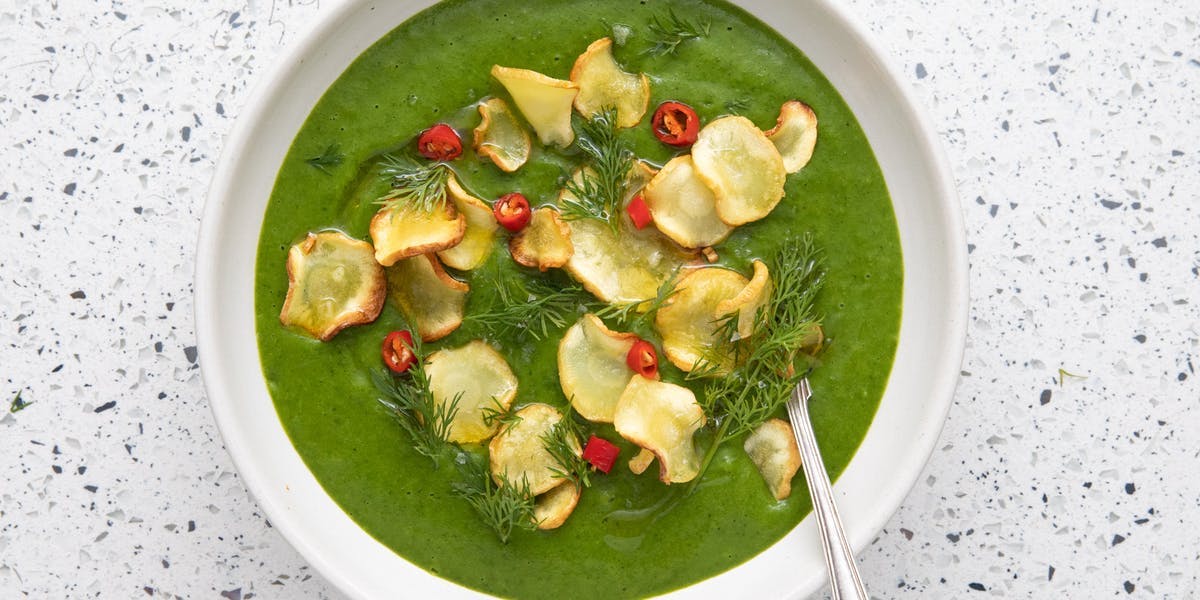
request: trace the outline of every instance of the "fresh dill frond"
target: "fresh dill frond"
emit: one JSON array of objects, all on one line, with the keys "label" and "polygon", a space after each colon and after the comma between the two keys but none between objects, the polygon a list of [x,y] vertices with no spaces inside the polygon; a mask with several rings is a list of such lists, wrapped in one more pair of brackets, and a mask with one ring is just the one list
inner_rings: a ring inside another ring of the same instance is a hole
[{"label": "fresh dill frond", "polygon": [[497,267],[480,285],[496,289],[496,301],[482,311],[469,313],[466,319],[471,323],[476,324],[493,336],[504,338],[526,336],[539,341],[548,337],[554,331],[568,326],[578,314],[580,305],[587,302],[587,293],[579,286],[574,284],[559,289],[540,280],[530,280],[518,274],[504,274]]},{"label": "fresh dill frond", "polygon": [[569,220],[592,218],[607,222],[612,229],[616,230],[634,162],[634,156],[630,145],[618,136],[617,111],[609,106],[589,119],[583,119],[575,143],[587,158],[580,172],[578,182],[573,178],[566,183],[566,189],[574,198],[564,198],[561,208],[563,218]]},{"label": "fresh dill frond", "polygon": [[29,402],[22,399],[23,391],[25,390],[20,390],[11,401],[9,409],[10,413],[14,414],[24,409],[34,402]]},{"label": "fresh dill frond", "polygon": [[501,425],[500,429],[498,433],[508,433],[515,426],[523,421],[523,418],[502,405],[494,396],[491,400],[492,406],[484,407],[481,411],[482,418],[485,426],[490,427],[497,424]]},{"label": "fresh dill frond", "polygon": [[741,97],[729,100],[724,103],[724,107],[729,114],[739,115],[749,107],[750,103],[750,99],[747,97]]},{"label": "fresh dill frond", "polygon": [[462,394],[457,394],[450,402],[438,403],[432,394],[429,377],[424,368],[420,342],[416,340],[414,351],[415,361],[404,375],[394,375],[384,369],[372,371],[372,377],[377,388],[382,395],[378,401],[391,412],[397,422],[409,436],[417,452],[430,458],[436,467],[440,458],[446,449],[453,445],[448,439],[451,424],[457,413]]},{"label": "fresh dill frond", "polygon": [[577,487],[590,487],[589,466],[579,453],[581,432],[580,428],[571,415],[572,410],[568,409],[566,414],[546,432],[542,434],[541,439],[544,448],[553,458],[557,465],[551,468],[555,478],[570,480]]},{"label": "fresh dill frond", "polygon": [[505,474],[500,475],[499,485],[494,481],[486,466],[472,455],[464,453],[458,463],[463,480],[451,484],[455,493],[467,501],[484,522],[494,531],[502,543],[507,544],[514,529],[535,530],[537,525],[534,512],[535,500],[529,488],[528,480],[524,478],[518,483],[510,481]]},{"label": "fresh dill frond", "polygon": [[305,160],[307,164],[321,171],[327,175],[330,174],[330,168],[338,166],[342,163],[345,157],[340,151],[340,144],[333,143],[327,146],[319,155],[311,157]]},{"label": "fresh dill frond", "polygon": [[631,329],[639,325],[646,325],[650,323],[656,314],[678,290],[675,286],[678,280],[678,270],[658,286],[655,297],[646,301],[605,305],[594,312],[599,318],[615,320],[624,329]]},{"label": "fresh dill frond", "polygon": [[380,198],[376,203],[391,208],[399,206],[413,207],[427,213],[443,207],[447,199],[446,187],[451,173],[449,167],[441,163],[429,165],[421,164],[408,157],[387,154],[382,158],[380,174],[391,184],[391,190]]},{"label": "fresh dill frond", "polygon": [[685,41],[707,37],[710,33],[711,21],[707,19],[693,21],[682,18],[673,9],[669,9],[665,19],[660,15],[655,17],[648,26],[653,44],[645,53],[654,56],[673,55],[680,45]]}]

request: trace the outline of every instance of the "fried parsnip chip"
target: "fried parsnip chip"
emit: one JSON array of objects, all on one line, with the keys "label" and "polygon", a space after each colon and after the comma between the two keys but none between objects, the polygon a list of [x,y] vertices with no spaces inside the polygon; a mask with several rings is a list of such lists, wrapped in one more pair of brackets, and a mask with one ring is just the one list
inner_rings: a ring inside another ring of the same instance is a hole
[{"label": "fried parsnip chip", "polygon": [[555,529],[561,526],[574,510],[580,498],[582,489],[571,482],[566,480],[560,480],[559,484],[550,490],[542,494],[535,499],[534,516],[538,529],[547,530]]},{"label": "fried parsnip chip", "polygon": [[670,160],[650,181],[643,191],[643,197],[652,215],[655,226],[667,236],[682,246],[688,248],[703,248],[723,241],[733,229],[716,215],[715,198],[709,188],[695,173],[692,157],[688,155],[681,155]]},{"label": "fried parsnip chip", "polygon": [[660,460],[660,480],[667,484],[688,482],[699,474],[701,458],[693,442],[693,433],[705,424],[705,415],[691,390],[678,385],[647,379],[639,375],[634,375],[619,399],[614,420],[614,427],[621,436],[653,453]]},{"label": "fried parsnip chip", "polygon": [[[725,268],[712,266],[692,270],[683,276],[676,285],[676,292],[655,315],[655,326],[663,338],[663,349],[670,361],[684,371],[691,371],[700,359],[713,360],[712,354],[719,341],[717,337],[718,319],[730,313],[717,313],[717,307],[723,302],[734,298],[747,287],[747,280],[741,275]],[[730,357],[710,365],[718,369],[717,373],[727,372],[733,365]]]},{"label": "fried parsnip chip", "polygon": [[466,232],[466,218],[458,212],[453,203],[447,201],[442,208],[427,212],[413,206],[398,204],[381,208],[370,221],[369,232],[375,247],[375,258],[382,266],[390,266],[403,259],[449,248],[459,243]]},{"label": "fried parsnip chip", "polygon": [[560,384],[564,394],[571,402],[576,411],[586,419],[597,422],[612,422],[618,400],[634,373],[627,365],[626,358],[634,343],[638,338],[635,334],[614,332],[608,329],[599,318],[589,313],[582,317],[565,332],[558,349],[558,365]]},{"label": "fried parsnip chip", "polygon": [[447,197],[453,201],[457,211],[465,220],[465,230],[462,239],[454,246],[438,252],[438,256],[444,264],[458,270],[471,270],[483,263],[491,252],[494,238],[499,227],[491,208],[479,198],[473,196],[464,190],[453,175],[447,182]]},{"label": "fried parsnip chip", "polygon": [[753,334],[758,310],[768,302],[772,289],[767,266],[761,260],[754,260],[753,265],[753,276],[746,286],[733,298],[720,302],[716,307],[713,317],[718,318],[736,311],[739,313],[737,330],[739,339],[748,338]]},{"label": "fried parsnip chip", "polygon": [[570,75],[570,80],[579,85],[579,92],[574,101],[574,107],[587,119],[606,108],[615,107],[617,111],[617,126],[624,128],[633,127],[641,121],[647,109],[650,96],[649,78],[644,74],[637,75],[623,71],[612,56],[612,39],[605,37],[592,42],[583,54],[577,58]]},{"label": "fried parsnip chip", "polygon": [[574,141],[574,132],[571,126],[572,105],[579,91],[579,85],[573,82],[555,79],[534,71],[493,65],[491,74],[506,88],[524,117],[534,129],[543,144],[567,147]]},{"label": "fried parsnip chip", "polygon": [[485,416],[489,410],[508,410],[517,394],[518,381],[503,356],[482,340],[474,340],[459,348],[438,350],[429,355],[426,360],[425,371],[430,381],[430,388],[436,402],[441,405],[457,400],[456,411],[449,427],[448,441],[459,443],[477,443],[486,440],[495,434],[501,423],[486,423]]},{"label": "fried parsnip chip", "polygon": [[791,482],[801,465],[801,458],[795,438],[790,425],[787,421],[776,418],[767,421],[754,430],[744,442],[744,449],[758,469],[773,496],[778,500],[783,500],[789,497],[791,492]]},{"label": "fried parsnip chip", "polygon": [[383,269],[375,261],[371,245],[336,231],[326,231],[318,233],[309,233],[304,240],[292,246],[288,253],[286,265],[289,287],[279,318],[284,325],[297,327],[309,335],[322,341],[327,341],[348,326],[373,322],[378,316],[386,299],[387,287]]},{"label": "fried parsnip chip", "polygon": [[719,218],[728,225],[735,226],[761,219],[771,212],[784,195],[784,183],[787,175],[780,153],[764,133],[749,120],[740,116],[726,116],[712,121],[700,130],[697,141],[692,148],[692,157],[697,174],[714,193],[716,212]]},{"label": "fried parsnip chip", "polygon": [[[546,404],[534,403],[520,409],[515,414],[520,420],[497,435],[489,444],[491,472],[499,484],[501,474],[505,475],[510,482],[528,481],[530,492],[537,496],[567,481],[554,472],[562,468],[545,446],[542,438],[564,417],[557,409]],[[581,454],[581,450],[576,447],[577,454]]]},{"label": "fried parsnip chip", "polygon": [[564,266],[574,253],[570,228],[562,219],[558,210],[546,206],[534,211],[529,224],[510,239],[509,248],[514,260],[524,266],[537,268],[541,271]]},{"label": "fried parsnip chip", "polygon": [[423,341],[433,341],[444,337],[459,327],[463,320],[468,285],[448,275],[434,254],[427,254],[402,260],[386,269],[389,294],[391,299],[410,322],[414,324]]},{"label": "fried parsnip chip", "polygon": [[643,448],[633,457],[628,461],[628,465],[631,472],[641,475],[652,463],[655,458],[654,453]]},{"label": "fried parsnip chip", "polygon": [[811,159],[817,139],[818,131],[818,123],[817,118],[811,107],[801,102],[793,100],[783,104],[775,127],[764,133],[775,146],[781,155],[787,173],[795,173],[801,170]]},{"label": "fried parsnip chip", "polygon": [[523,166],[531,154],[531,138],[502,98],[490,98],[477,106],[481,117],[481,123],[473,131],[474,148],[479,156],[487,157],[503,171],[511,173]]}]

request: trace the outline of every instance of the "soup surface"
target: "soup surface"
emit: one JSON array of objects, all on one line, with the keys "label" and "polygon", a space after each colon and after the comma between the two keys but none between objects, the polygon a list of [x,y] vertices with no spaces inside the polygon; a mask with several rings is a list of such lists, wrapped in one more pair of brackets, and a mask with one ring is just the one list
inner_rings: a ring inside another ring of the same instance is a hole
[{"label": "soup surface", "polygon": [[[257,257],[256,315],[262,367],[279,416],[297,451],[328,493],[367,532],[412,563],[459,584],[501,596],[601,598],[634,597],[669,591],[717,574],[750,559],[789,532],[811,508],[801,475],[789,500],[775,502],[738,440],[724,445],[692,495],[679,501],[682,486],[667,487],[657,480],[657,466],[635,476],[623,464],[636,450],[624,441],[618,465],[610,475],[594,474],[573,516],[557,531],[518,532],[504,545],[450,489],[458,473],[448,464],[436,469],[411,444],[378,400],[369,372],[380,368],[380,342],[402,319],[390,302],[374,324],[350,328],[323,344],[282,327],[278,318],[288,285],[284,267],[288,248],[309,232],[333,227],[361,240],[387,186],[374,170],[381,154],[408,148],[414,135],[435,122],[447,122],[468,133],[480,120],[473,104],[488,96],[508,97],[488,71],[496,63],[566,78],[577,55],[598,37],[628,35],[613,53],[626,70],[651,76],[650,112],[664,100],[690,103],[705,122],[725,114],[740,113],[769,130],[783,102],[796,98],[812,106],[820,120],[819,140],[811,163],[787,180],[786,197],[768,218],[740,227],[717,248],[721,263],[749,275],[751,258],[768,256],[785,235],[809,232],[824,254],[827,277],[817,305],[830,343],[812,376],[814,425],[831,477],[843,471],[870,424],[889,374],[898,337],[903,270],[897,227],[886,187],[865,135],[839,95],[801,52],[761,22],[737,8],[719,1],[450,0],[416,15],[367,49],[326,92],[296,137],[280,171],[265,216]],[[536,144],[530,162],[510,175],[468,152],[452,164],[463,184],[488,202],[517,189],[535,205],[552,203],[577,157]],[[557,330],[545,341],[487,338],[508,360],[521,384],[514,408],[534,401],[567,407],[556,374]],[[707,37],[682,42],[673,54],[653,55],[649,22],[667,18],[668,6],[680,17],[711,23]],[[624,132],[639,157],[662,166],[675,152],[652,137],[648,114],[640,125]],[[486,335],[469,322],[426,350],[457,346]],[[510,260],[504,236],[499,236],[486,268],[521,269]],[[317,168],[309,161],[334,146],[344,160]],[[467,307],[487,305],[495,290],[474,286]],[[699,388],[663,360],[663,380]],[[609,425],[592,428],[612,440],[619,440]],[[695,441],[704,449],[713,434],[703,429]],[[565,285],[567,277],[554,269],[546,276]],[[658,342],[652,329],[637,333]]]}]

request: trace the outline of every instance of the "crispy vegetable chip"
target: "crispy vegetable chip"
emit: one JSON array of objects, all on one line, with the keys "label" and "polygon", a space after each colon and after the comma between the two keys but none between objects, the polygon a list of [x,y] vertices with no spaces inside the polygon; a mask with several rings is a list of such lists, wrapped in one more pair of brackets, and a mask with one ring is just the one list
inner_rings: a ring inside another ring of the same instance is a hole
[{"label": "crispy vegetable chip", "polygon": [[305,240],[292,246],[288,253],[286,267],[289,283],[288,291],[279,318],[284,325],[298,327],[312,337],[326,342],[347,326],[373,322],[381,311],[387,292],[383,270],[375,261],[371,245],[336,231],[327,231],[318,233],[309,233]]},{"label": "crispy vegetable chip", "polygon": [[801,465],[801,458],[794,435],[788,422],[777,418],[767,421],[754,430],[747,438],[744,444],[744,449],[758,469],[773,496],[778,500],[783,500],[789,497],[791,492],[791,482]]},{"label": "crispy vegetable chip", "polygon": [[458,399],[454,417],[450,424],[448,441],[459,443],[475,443],[484,441],[496,433],[501,423],[487,424],[484,417],[488,410],[508,410],[517,394],[518,381],[503,356],[485,342],[474,340],[459,348],[438,350],[427,357],[425,369],[435,402],[444,404]]},{"label": "crispy vegetable chip", "polygon": [[453,201],[457,211],[465,220],[465,231],[461,240],[454,246],[438,252],[438,256],[444,264],[458,270],[472,270],[484,262],[492,250],[494,237],[499,226],[490,207],[480,199],[471,195],[463,189],[454,176],[450,176],[447,185],[447,196]]},{"label": "crispy vegetable chip", "polygon": [[651,465],[655,457],[654,453],[642,448],[638,454],[631,458],[628,462],[629,470],[635,474],[641,474]]},{"label": "crispy vegetable chip", "polygon": [[574,252],[571,236],[571,229],[561,218],[557,209],[543,207],[534,211],[529,224],[510,239],[509,245],[510,251],[515,261],[525,266],[537,268],[541,271],[564,266],[568,261]]},{"label": "crispy vegetable chip", "polygon": [[[717,313],[718,306],[723,302],[734,298],[747,287],[747,280],[736,272],[720,267],[705,267],[692,270],[682,277],[676,285],[676,292],[656,314],[655,323],[657,329],[663,338],[663,349],[670,361],[684,371],[691,371],[696,363],[703,358],[709,359],[717,340],[718,318],[728,313]],[[712,365],[721,373],[732,367],[731,360]]]},{"label": "crispy vegetable chip", "polygon": [[443,208],[427,212],[413,206],[398,204],[382,207],[371,220],[369,230],[375,249],[375,258],[382,266],[390,266],[403,259],[449,248],[459,243],[466,232],[466,221],[451,202],[446,202]]},{"label": "crispy vegetable chip", "polygon": [[713,315],[717,318],[738,311],[738,339],[748,338],[753,334],[758,310],[768,301],[771,291],[768,267],[761,260],[754,260],[753,265],[753,276],[746,286],[734,297],[718,304]]},{"label": "crispy vegetable chip", "polygon": [[463,319],[468,285],[448,275],[434,254],[427,254],[402,260],[386,269],[389,293],[391,299],[410,322],[414,324],[423,341],[433,341],[444,337],[459,327]]},{"label": "crispy vegetable chip", "polygon": [[682,246],[688,248],[700,248],[716,244],[724,240],[733,229],[717,217],[714,194],[695,173],[691,156],[683,155],[671,159],[650,181],[643,191],[643,197],[651,212],[655,226],[667,236]]},{"label": "crispy vegetable chip", "polygon": [[574,101],[575,108],[584,116],[588,118],[606,108],[615,107],[617,111],[617,126],[624,128],[633,127],[641,121],[647,109],[650,96],[649,78],[644,74],[637,75],[622,71],[612,55],[612,40],[606,37],[595,41],[578,57],[570,74],[570,80],[579,85],[579,92]]},{"label": "crispy vegetable chip", "polygon": [[691,150],[696,173],[714,193],[716,211],[719,218],[729,225],[736,226],[763,218],[770,213],[783,197],[786,172],[780,153],[767,137],[748,119],[738,116],[728,116],[714,120],[702,128]]},{"label": "crispy vegetable chip", "polygon": [[565,332],[558,349],[558,364],[560,383],[564,394],[571,402],[576,411],[585,418],[597,422],[612,422],[618,400],[634,373],[626,364],[626,357],[638,337],[631,333],[619,333],[609,330],[598,317],[589,313],[581,318]]},{"label": "crispy vegetable chip", "polygon": [[[515,414],[520,420],[497,435],[489,444],[491,471],[498,483],[503,473],[511,483],[527,480],[531,494],[539,495],[563,483],[564,479],[556,476],[555,470],[561,469],[554,457],[544,446],[543,438],[563,417],[558,410],[546,404],[534,403],[520,409]],[[576,448],[576,453],[581,453],[581,449]]]},{"label": "crispy vegetable chip", "polygon": [[544,530],[556,529],[561,526],[574,510],[580,498],[582,489],[569,481],[562,480],[558,485],[537,497],[535,501],[534,516],[538,528]]},{"label": "crispy vegetable chip", "polygon": [[811,159],[817,139],[818,129],[817,117],[809,106],[801,102],[793,100],[783,104],[775,127],[764,133],[775,146],[781,155],[787,173],[795,173],[801,170]]},{"label": "crispy vegetable chip", "polygon": [[615,430],[626,439],[653,453],[660,460],[660,480],[667,484],[687,482],[698,475],[701,459],[693,442],[693,433],[705,424],[704,412],[689,389],[673,384],[648,379],[636,374],[630,381],[619,400],[614,420]]},{"label": "crispy vegetable chip", "polygon": [[491,98],[479,104],[478,109],[481,116],[481,123],[473,131],[474,146],[477,154],[488,158],[502,170],[506,172],[514,172],[526,163],[531,153],[531,141],[529,135],[519,122],[504,100],[500,98]]},{"label": "crispy vegetable chip", "polygon": [[537,133],[541,142],[546,145],[570,146],[574,139],[574,132],[571,126],[572,105],[579,91],[579,87],[575,82],[554,79],[534,71],[493,65],[491,73],[509,92],[521,113]]}]

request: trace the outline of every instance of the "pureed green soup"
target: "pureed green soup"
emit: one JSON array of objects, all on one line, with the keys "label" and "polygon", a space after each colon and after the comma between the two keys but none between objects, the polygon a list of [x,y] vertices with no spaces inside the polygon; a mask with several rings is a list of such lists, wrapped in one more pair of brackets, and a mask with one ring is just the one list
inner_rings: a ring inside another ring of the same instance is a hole
[{"label": "pureed green soup", "polygon": [[[288,286],[284,268],[288,248],[310,231],[334,228],[368,241],[367,225],[387,187],[373,168],[382,153],[406,149],[419,131],[439,121],[467,132],[465,155],[452,164],[464,186],[488,201],[518,189],[535,205],[551,204],[578,158],[537,144],[528,165],[509,175],[471,153],[469,131],[480,122],[474,104],[488,96],[508,96],[488,72],[493,64],[526,68],[565,80],[576,57],[594,40],[630,28],[631,34],[613,52],[626,71],[650,74],[652,97],[643,123],[625,132],[639,157],[662,166],[675,153],[650,133],[649,117],[660,101],[677,100],[692,105],[705,123],[724,114],[743,114],[765,130],[773,126],[781,103],[796,98],[812,106],[820,121],[819,141],[810,164],[787,180],[786,197],[767,219],[739,227],[717,248],[721,263],[749,276],[751,258],[769,256],[785,234],[809,231],[825,255],[826,283],[817,305],[831,342],[810,378],[815,392],[810,411],[830,475],[842,472],[868,428],[884,388],[897,344],[903,274],[897,228],[886,187],[866,138],[840,96],[803,54],[763,23],[722,1],[450,0],[414,16],[366,50],[325,93],[298,134],[282,166],[266,212],[258,249],[256,287],[257,332],[263,369],[281,421],[302,458],[326,490],[364,530],[408,560],[441,577],[495,595],[529,597],[636,597],[666,592],[715,575],[748,560],[784,536],[811,510],[807,491],[798,473],[790,499],[776,503],[737,439],[723,446],[691,497],[667,503],[683,485],[667,487],[657,480],[657,464],[635,477],[624,464],[637,451],[606,425],[594,429],[623,448],[611,475],[594,474],[573,515],[557,531],[515,532],[507,546],[450,490],[459,473],[444,461],[439,469],[419,454],[378,399],[369,374],[380,367],[380,341],[403,320],[390,301],[374,324],[350,328],[323,344],[280,326],[279,314]],[[562,329],[542,341],[487,338],[505,357],[521,382],[514,409],[535,401],[566,408],[557,375],[556,352]],[[683,42],[674,55],[655,56],[645,52],[652,44],[647,25],[670,9],[686,19],[711,22],[708,37]],[[486,335],[470,322],[425,350],[455,347]],[[501,234],[486,266],[517,272]],[[661,356],[663,379],[702,391]],[[471,288],[467,310],[487,305],[494,290],[482,285]],[[344,160],[318,168],[309,162],[335,144]],[[711,426],[695,437],[702,451],[712,437]],[[637,333],[659,345],[655,331],[638,329]],[[554,269],[547,275],[559,284],[569,280]]]}]

